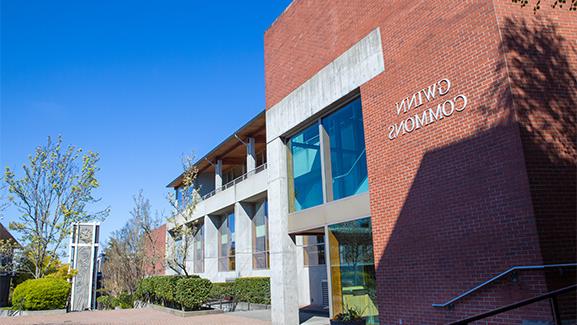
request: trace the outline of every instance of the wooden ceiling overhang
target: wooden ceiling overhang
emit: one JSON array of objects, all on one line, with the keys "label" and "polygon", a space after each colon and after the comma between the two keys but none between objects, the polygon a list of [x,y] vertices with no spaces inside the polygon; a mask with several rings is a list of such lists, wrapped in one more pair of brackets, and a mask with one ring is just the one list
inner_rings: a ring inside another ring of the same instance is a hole
[{"label": "wooden ceiling overhang", "polygon": [[[258,153],[266,149],[266,126],[265,111],[263,111],[248,122],[201,158],[196,161],[195,165],[198,169],[199,173],[206,172],[214,172],[214,166],[218,160],[222,160],[223,166],[223,172],[233,167],[246,164],[246,157],[247,151],[245,143],[247,143],[249,138],[255,138],[255,152]],[[179,186],[182,181],[182,174],[171,182],[166,186],[174,188]]]}]

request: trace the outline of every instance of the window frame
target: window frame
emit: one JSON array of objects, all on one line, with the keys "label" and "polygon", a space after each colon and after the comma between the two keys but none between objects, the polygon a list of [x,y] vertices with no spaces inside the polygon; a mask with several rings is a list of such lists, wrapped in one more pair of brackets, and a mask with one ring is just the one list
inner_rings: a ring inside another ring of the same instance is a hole
[{"label": "window frame", "polygon": [[[287,158],[287,178],[289,214],[296,213],[308,209],[314,208],[330,202],[335,201],[332,188],[333,184],[331,162],[330,140],[323,124],[323,119],[344,108],[356,100],[360,100],[361,110],[361,114],[363,105],[360,90],[357,89],[330,105],[320,113],[305,121],[282,137],[284,143],[286,148]],[[296,205],[293,164],[293,160],[290,143],[291,139],[313,125],[317,125],[318,131],[321,161],[322,202],[318,204],[302,209],[297,210]],[[338,198],[337,200],[343,199],[361,194],[359,193]],[[366,149],[366,135],[363,139]],[[363,135],[364,133],[364,124],[363,126]]]}]

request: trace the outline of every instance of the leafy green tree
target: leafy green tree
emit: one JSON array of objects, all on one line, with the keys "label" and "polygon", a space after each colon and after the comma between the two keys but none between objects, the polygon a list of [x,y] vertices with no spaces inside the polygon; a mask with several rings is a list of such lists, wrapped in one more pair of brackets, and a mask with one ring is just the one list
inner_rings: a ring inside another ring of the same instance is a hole
[{"label": "leafy green tree", "polygon": [[83,153],[82,149],[71,146],[64,148],[60,136],[55,142],[49,137],[46,145],[37,147],[34,154],[30,155],[28,163],[23,165],[23,174],[20,178],[7,166],[5,171],[4,180],[8,187],[8,200],[16,209],[19,213],[18,220],[10,223],[9,227],[19,235],[21,243],[25,248],[25,256],[29,259],[31,267],[27,270],[36,278],[41,278],[51,266],[51,261],[56,261],[64,252],[63,244],[70,234],[72,224],[79,222],[89,222],[103,220],[108,214],[109,208],[92,213],[87,210],[89,206],[99,201],[93,197],[93,191],[100,186],[95,174],[100,170],[96,165],[99,160],[99,155],[93,152]]}]

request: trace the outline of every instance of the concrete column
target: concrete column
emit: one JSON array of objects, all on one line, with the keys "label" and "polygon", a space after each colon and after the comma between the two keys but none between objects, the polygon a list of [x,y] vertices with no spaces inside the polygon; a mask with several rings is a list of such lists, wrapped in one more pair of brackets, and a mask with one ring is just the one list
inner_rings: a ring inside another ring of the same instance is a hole
[{"label": "concrete column", "polygon": [[218,231],[217,226],[219,223],[219,216],[204,216],[205,238],[205,274],[210,281],[215,281],[218,273]]},{"label": "concrete column", "polygon": [[296,255],[296,245],[288,234],[288,208],[287,153],[285,144],[278,137],[267,143],[268,177],[268,194],[270,245],[271,273],[271,307],[272,323],[291,325],[299,323],[298,306],[298,297]]},{"label": "concrete column", "polygon": [[251,137],[252,138],[248,138],[248,141],[246,146],[247,150],[246,164],[246,168],[247,172],[251,172],[252,171],[257,167],[256,164],[255,140],[255,139]]},{"label": "concrete column", "polygon": [[247,276],[250,275],[252,268],[252,222],[251,217],[254,213],[254,204],[237,202],[235,205],[235,229],[236,251],[235,253],[236,271],[239,277]]},{"label": "concrete column", "polygon": [[215,165],[215,187],[216,191],[220,191],[221,186],[223,185],[222,182],[222,160],[218,159]]}]

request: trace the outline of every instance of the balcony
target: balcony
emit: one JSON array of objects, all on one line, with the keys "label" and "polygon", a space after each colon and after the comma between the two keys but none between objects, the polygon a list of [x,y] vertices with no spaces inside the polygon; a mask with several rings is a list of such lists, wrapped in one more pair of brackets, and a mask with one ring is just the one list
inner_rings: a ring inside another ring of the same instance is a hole
[{"label": "balcony", "polygon": [[267,163],[265,163],[242,175],[214,190],[202,196],[202,200],[205,200],[213,196],[217,193],[223,191],[236,185],[245,180],[251,176],[259,173],[267,169]]}]

